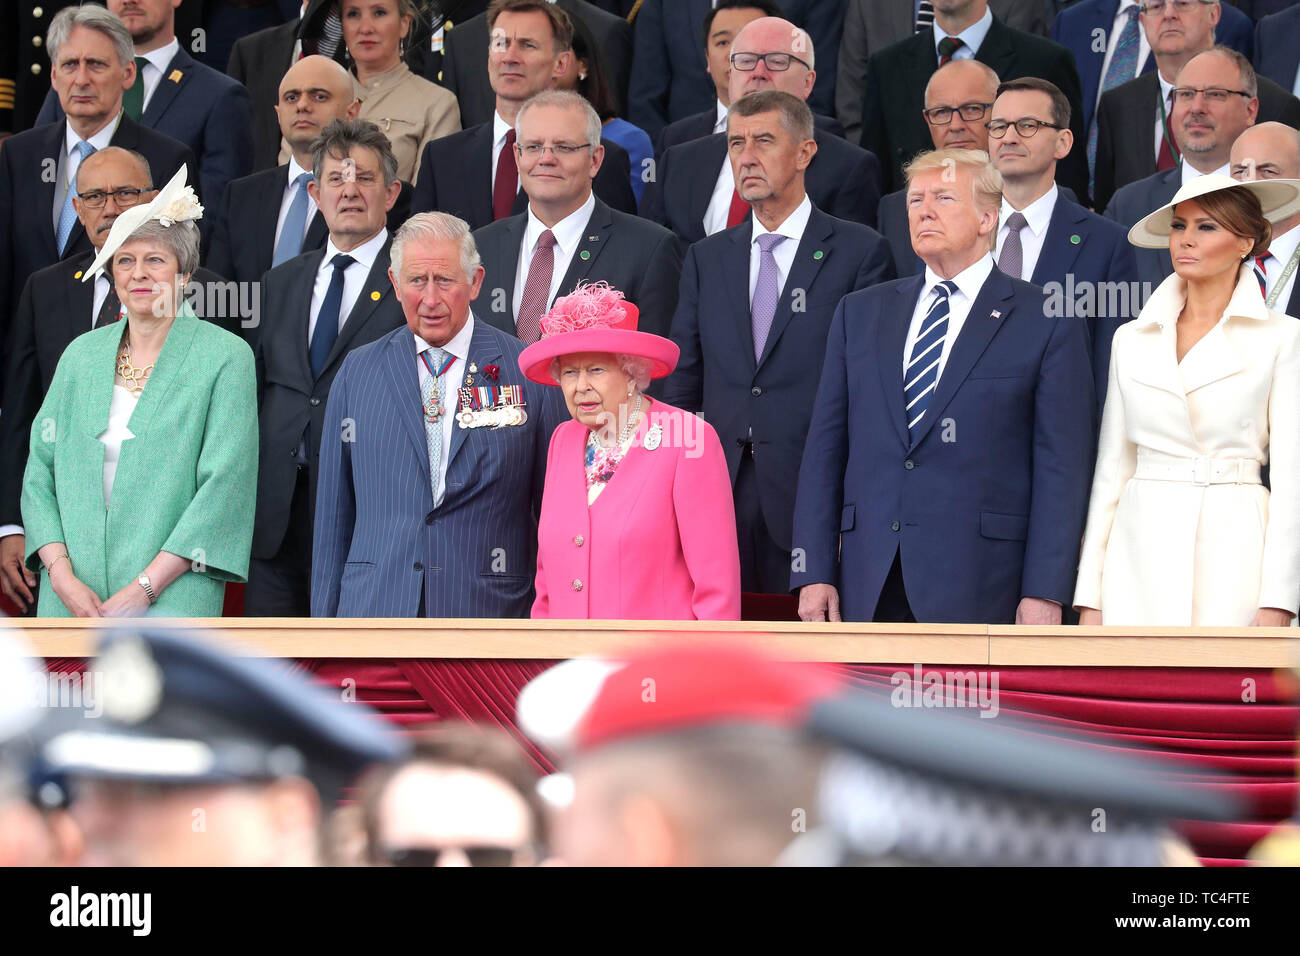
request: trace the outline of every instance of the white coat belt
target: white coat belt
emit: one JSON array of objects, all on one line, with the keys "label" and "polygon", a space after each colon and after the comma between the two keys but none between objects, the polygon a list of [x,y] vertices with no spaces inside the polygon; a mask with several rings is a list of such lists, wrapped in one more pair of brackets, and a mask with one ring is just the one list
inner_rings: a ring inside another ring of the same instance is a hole
[{"label": "white coat belt", "polygon": [[1260,464],[1257,460],[1246,458],[1214,458],[1207,456],[1183,457],[1164,455],[1140,449],[1134,478],[1139,479],[1190,483],[1199,486],[1207,486],[1213,484],[1260,484]]}]

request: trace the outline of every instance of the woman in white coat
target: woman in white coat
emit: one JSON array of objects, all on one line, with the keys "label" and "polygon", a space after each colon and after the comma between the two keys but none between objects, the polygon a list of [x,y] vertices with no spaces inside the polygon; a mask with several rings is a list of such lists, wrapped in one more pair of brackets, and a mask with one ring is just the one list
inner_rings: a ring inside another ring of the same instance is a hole
[{"label": "woman in white coat", "polygon": [[[1136,319],[1115,333],[1096,467],[1075,595],[1082,624],[1132,625],[1283,626],[1290,624],[1300,603],[1300,321],[1267,308],[1249,260],[1269,248],[1270,224],[1300,211],[1300,180],[1277,180],[1243,183],[1212,173],[1183,186],[1169,204],[1147,216],[1130,230],[1129,242],[1144,248],[1168,248],[1175,272],[1157,288]],[[1271,492],[1261,484],[1261,467],[1268,464]]]}]

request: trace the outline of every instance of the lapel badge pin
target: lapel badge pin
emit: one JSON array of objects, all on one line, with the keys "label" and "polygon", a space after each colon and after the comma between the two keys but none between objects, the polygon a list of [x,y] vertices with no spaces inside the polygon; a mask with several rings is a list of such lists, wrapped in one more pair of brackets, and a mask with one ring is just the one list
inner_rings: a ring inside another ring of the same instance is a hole
[{"label": "lapel badge pin", "polygon": [[83,270],[78,270],[73,277],[76,279],[81,279],[83,275]]},{"label": "lapel badge pin", "polygon": [[1070,237],[1070,243],[1078,245],[1081,241],[1081,237],[1077,234],[1072,234]]},{"label": "lapel badge pin", "polygon": [[599,240],[599,237],[596,235],[592,235],[588,237],[588,241],[595,242]]},{"label": "lapel badge pin", "polygon": [[589,250],[583,249],[579,254],[581,259],[585,261],[591,259],[591,254]]},{"label": "lapel badge pin", "polygon": [[647,431],[642,444],[645,449],[651,451],[656,450],[661,444],[663,432],[661,426],[656,424],[651,426]]},{"label": "lapel badge pin", "polygon": [[183,74],[179,69],[174,69],[169,76],[169,80],[174,83],[179,83],[181,79]]},{"label": "lapel badge pin", "polygon": [[474,384],[474,379],[472,375],[467,374],[465,380],[465,385],[470,386]]},{"label": "lapel badge pin", "polygon": [[816,250],[813,255],[814,260],[821,260],[825,253],[821,250]]},{"label": "lapel badge pin", "polygon": [[379,291],[375,290],[370,293],[370,298],[374,301],[379,301],[382,297]]},{"label": "lapel badge pin", "polygon": [[997,319],[1001,317],[1001,312],[995,309],[991,314],[991,318]]}]

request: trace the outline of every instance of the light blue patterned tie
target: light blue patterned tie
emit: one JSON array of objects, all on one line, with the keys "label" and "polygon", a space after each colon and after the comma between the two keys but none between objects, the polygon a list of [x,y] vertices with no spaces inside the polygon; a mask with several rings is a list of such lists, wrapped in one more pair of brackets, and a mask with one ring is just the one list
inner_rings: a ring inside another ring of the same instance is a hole
[{"label": "light blue patterned tie", "polygon": [[295,179],[296,191],[288,209],[273,256],[273,268],[301,253],[307,219],[309,200],[307,185],[313,178],[312,172],[303,172]]},{"label": "light blue patterned tie", "polygon": [[[443,433],[442,416],[446,414],[446,396],[442,394],[438,378],[431,374],[425,377],[422,386],[422,401],[432,487],[435,500],[439,482],[443,443]],[[430,347],[424,351],[428,358],[428,366],[435,370],[441,369],[447,358],[447,353],[440,348]],[[431,421],[429,411],[435,404],[440,412],[435,420]],[[439,393],[436,401],[434,393]]]},{"label": "light blue patterned tie", "polygon": [[913,346],[904,374],[904,394],[909,432],[913,437],[927,410],[939,377],[939,365],[949,324],[949,296],[957,289],[953,281],[944,281],[935,285],[931,291],[936,296],[921,324],[921,332]]},{"label": "light blue patterned tie", "polygon": [[[1101,84],[1102,93],[1135,78],[1140,47],[1138,13],[1138,6],[1131,6],[1124,12],[1128,18],[1122,29]],[[1091,187],[1095,172],[1098,133],[1096,111],[1094,111],[1088,137],[1087,152]]]},{"label": "light blue patterned tie", "polygon": [[772,324],[780,292],[778,281],[778,267],[773,254],[775,247],[786,240],[786,236],[770,233],[758,236],[756,240],[760,248],[760,263],[751,308],[753,343],[756,362],[761,359]]},{"label": "light blue patterned tie", "polygon": [[75,147],[80,157],[77,168],[69,170],[68,185],[59,219],[56,239],[60,255],[62,256],[69,238],[78,220],[76,211],[73,205],[73,199],[76,194],[75,182],[80,163],[97,150],[87,142],[79,140]]}]

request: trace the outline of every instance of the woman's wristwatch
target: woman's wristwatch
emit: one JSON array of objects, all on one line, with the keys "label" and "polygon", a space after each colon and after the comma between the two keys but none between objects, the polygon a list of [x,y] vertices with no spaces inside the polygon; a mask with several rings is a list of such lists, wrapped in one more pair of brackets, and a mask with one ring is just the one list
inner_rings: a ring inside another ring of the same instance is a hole
[{"label": "woman's wristwatch", "polygon": [[151,584],[148,574],[141,574],[137,580],[137,584],[144,590],[148,598],[150,605],[156,604],[157,596]]}]

